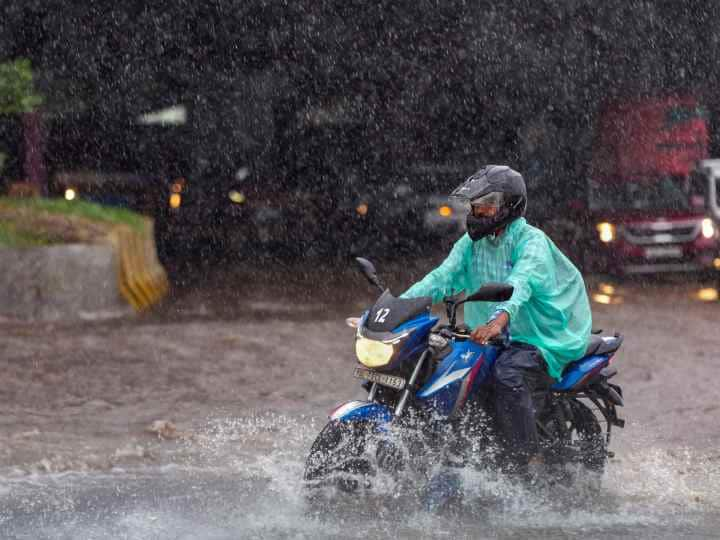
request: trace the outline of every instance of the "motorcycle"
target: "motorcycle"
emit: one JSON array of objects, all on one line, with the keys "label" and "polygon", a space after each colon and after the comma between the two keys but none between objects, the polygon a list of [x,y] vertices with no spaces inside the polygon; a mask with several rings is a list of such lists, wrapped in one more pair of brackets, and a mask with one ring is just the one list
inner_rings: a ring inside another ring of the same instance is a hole
[{"label": "motorcycle", "polygon": [[[463,300],[456,297],[444,298],[448,323],[439,326],[439,318],[431,315],[431,299],[427,297],[408,299],[395,297],[383,286],[372,263],[366,259],[356,258],[365,277],[382,292],[373,306],[358,319],[348,319],[348,324],[356,329],[355,350],[359,364],[353,372],[368,392],[367,399],[344,402],[329,414],[329,420],[313,443],[305,464],[304,479],[307,487],[333,485],[350,492],[372,485],[372,480],[380,471],[394,475],[410,469],[431,480],[433,467],[439,463],[455,467],[499,467],[502,453],[494,436],[492,406],[493,363],[510,340],[506,333],[483,346],[470,340],[470,328],[457,322],[457,310],[464,303],[482,301],[500,302],[511,298],[513,286],[489,282]],[[599,479],[612,452],[608,450],[613,426],[625,427],[615,408],[623,406],[622,389],[608,381],[618,373],[609,363],[623,342],[622,335],[604,336],[593,334],[583,357],[569,364],[538,408],[536,418],[542,453],[548,469],[554,471],[556,479],[567,483],[574,482],[579,475]]]}]

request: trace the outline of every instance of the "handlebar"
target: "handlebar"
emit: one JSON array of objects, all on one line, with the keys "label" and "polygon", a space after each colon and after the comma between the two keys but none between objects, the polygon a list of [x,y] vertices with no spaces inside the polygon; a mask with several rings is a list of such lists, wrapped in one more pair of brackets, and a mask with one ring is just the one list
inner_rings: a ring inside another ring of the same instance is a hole
[{"label": "handlebar", "polygon": [[[450,329],[445,328],[440,331],[440,336],[447,338],[453,338],[462,339],[466,340],[471,338],[471,333],[451,331]],[[506,339],[501,335],[493,338],[488,341],[487,345],[501,346],[506,344]]]}]

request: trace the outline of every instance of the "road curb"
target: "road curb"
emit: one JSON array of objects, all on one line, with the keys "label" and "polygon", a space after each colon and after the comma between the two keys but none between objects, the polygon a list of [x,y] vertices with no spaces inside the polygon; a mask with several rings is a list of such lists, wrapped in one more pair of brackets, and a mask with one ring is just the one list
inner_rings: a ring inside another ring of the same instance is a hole
[{"label": "road curb", "polygon": [[145,217],[143,230],[139,231],[124,225],[115,226],[107,238],[117,252],[118,270],[118,287],[121,294],[137,312],[143,312],[157,303],[166,295],[169,289],[169,284],[166,271],[158,260],[154,236],[154,221]]}]

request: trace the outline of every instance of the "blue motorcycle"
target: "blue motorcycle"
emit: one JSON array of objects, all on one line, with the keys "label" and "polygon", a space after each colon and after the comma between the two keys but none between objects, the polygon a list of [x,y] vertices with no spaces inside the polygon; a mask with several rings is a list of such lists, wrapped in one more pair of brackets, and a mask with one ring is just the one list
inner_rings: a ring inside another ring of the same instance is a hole
[{"label": "blue motorcycle", "polygon": [[[482,346],[470,340],[470,329],[456,322],[457,308],[466,302],[488,301],[499,302],[511,298],[513,287],[505,284],[488,283],[462,301],[453,296],[445,299],[448,324],[439,326],[439,318],[431,316],[431,298],[404,299],[395,297],[383,286],[370,260],[357,258],[366,278],[383,292],[375,304],[358,319],[347,321],[356,328],[355,351],[359,364],[353,373],[368,391],[367,400],[344,402],[330,414],[329,421],[314,442],[306,462],[304,477],[307,486],[335,485],[349,492],[370,484],[378,471],[394,474],[409,468],[430,478],[432,467],[441,463],[456,466],[498,467],[502,453],[494,433],[492,403],[492,367],[499,353],[508,343],[507,334]],[[622,389],[609,381],[618,371],[608,365],[623,341],[621,334],[610,336],[592,335],[584,356],[569,365],[540,406],[536,418],[545,462],[562,482],[573,482],[579,474],[599,478],[611,453],[608,449],[612,426],[624,427],[624,421],[618,417],[616,407],[623,406]]]}]

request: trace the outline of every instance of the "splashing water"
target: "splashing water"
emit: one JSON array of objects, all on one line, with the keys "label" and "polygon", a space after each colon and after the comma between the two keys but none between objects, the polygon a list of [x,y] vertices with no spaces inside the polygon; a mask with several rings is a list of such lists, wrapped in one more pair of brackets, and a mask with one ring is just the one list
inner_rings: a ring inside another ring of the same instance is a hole
[{"label": "splashing water", "polygon": [[212,419],[171,463],[160,467],[93,473],[69,473],[6,479],[0,482],[0,537],[36,539],[49,538],[127,539],[342,538],[488,538],[501,537],[564,538],[645,538],[712,537],[720,524],[720,462],[717,455],[687,448],[669,450],[638,442],[627,444],[609,464],[599,494],[579,485],[533,492],[495,473],[462,470],[462,503],[451,512],[431,514],[423,509],[416,494],[391,479],[385,477],[358,495],[339,493],[319,508],[309,505],[304,493],[302,478],[305,457],[322,424],[310,418],[257,413],[248,417]]}]

